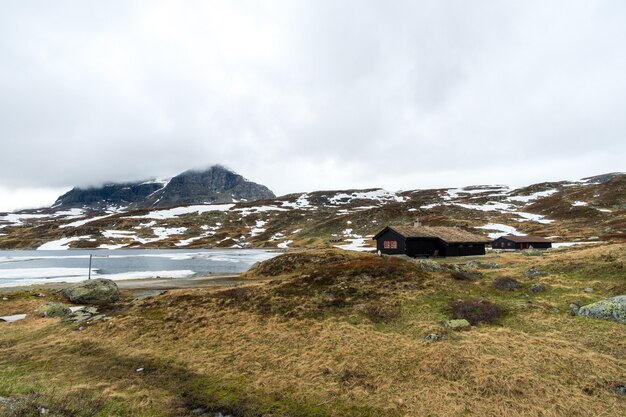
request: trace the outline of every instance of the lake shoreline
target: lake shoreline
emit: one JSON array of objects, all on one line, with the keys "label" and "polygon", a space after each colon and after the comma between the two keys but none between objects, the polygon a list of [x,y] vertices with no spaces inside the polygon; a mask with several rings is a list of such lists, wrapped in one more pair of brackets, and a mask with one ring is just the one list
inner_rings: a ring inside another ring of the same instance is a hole
[{"label": "lake shoreline", "polygon": [[[239,278],[241,274],[223,274],[217,273],[200,277],[182,278],[160,278],[134,279],[114,281],[121,290],[158,290],[187,289],[213,287],[229,287],[239,285],[247,281]],[[76,284],[75,282],[56,282],[47,284],[35,284],[0,288],[0,293],[7,293],[23,291],[50,290],[63,289]]]}]

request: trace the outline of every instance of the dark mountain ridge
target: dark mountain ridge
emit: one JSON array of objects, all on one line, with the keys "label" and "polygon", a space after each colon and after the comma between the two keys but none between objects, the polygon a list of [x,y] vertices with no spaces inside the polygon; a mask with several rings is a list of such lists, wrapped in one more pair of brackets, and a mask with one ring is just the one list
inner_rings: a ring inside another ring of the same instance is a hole
[{"label": "dark mountain ridge", "polygon": [[53,206],[55,208],[72,208],[77,207],[84,208],[101,209],[113,207],[138,208],[162,207],[185,204],[222,203],[241,201],[251,201],[275,198],[274,193],[266,186],[249,181],[242,176],[222,166],[216,165],[204,170],[189,170],[169,179],[106,184],[100,187],[80,188],[74,188],[57,199]]}]

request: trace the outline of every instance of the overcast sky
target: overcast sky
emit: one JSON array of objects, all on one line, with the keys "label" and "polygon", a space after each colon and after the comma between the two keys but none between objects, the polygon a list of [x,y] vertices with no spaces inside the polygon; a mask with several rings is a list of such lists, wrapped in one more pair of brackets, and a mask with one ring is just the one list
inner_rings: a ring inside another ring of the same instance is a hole
[{"label": "overcast sky", "polygon": [[626,1],[612,1],[414,1],[313,0],[305,1],[19,1],[1,3],[0,17],[0,210],[48,204],[65,188],[175,174],[190,168],[221,163],[280,194],[325,189],[383,187],[391,190],[492,183],[520,185],[547,180],[569,179],[626,169]]}]

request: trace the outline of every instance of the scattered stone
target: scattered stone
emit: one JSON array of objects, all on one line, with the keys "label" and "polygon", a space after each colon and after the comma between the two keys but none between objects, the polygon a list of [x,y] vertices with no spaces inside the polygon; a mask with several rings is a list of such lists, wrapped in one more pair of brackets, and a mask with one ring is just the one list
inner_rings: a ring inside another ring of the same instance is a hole
[{"label": "scattered stone", "polygon": [[444,328],[454,331],[458,331],[470,328],[471,326],[468,320],[464,319],[455,319],[451,320],[448,320],[443,323]]},{"label": "scattered stone", "polygon": [[577,315],[580,308],[581,307],[576,304],[572,303],[569,306],[570,310],[570,314],[573,316]]},{"label": "scattered stone", "polygon": [[418,262],[423,271],[430,272],[442,272],[446,271],[446,268],[441,265],[437,262],[433,260],[429,259],[422,259],[418,261]]},{"label": "scattered stone", "polygon": [[593,293],[594,291],[594,289],[589,287],[587,288],[586,288],[583,290],[587,293]]},{"label": "scattered stone", "polygon": [[438,341],[442,339],[442,335],[441,335],[437,333],[429,333],[425,338],[426,341],[430,342],[434,342]]},{"label": "scattered stone", "polygon": [[599,301],[588,305],[583,306],[578,309],[577,314],[582,316],[607,320],[613,321],[626,324],[626,294]]},{"label": "scattered stone", "polygon": [[141,368],[137,368],[136,371],[137,372],[139,373],[144,371],[144,369],[142,366]]},{"label": "scattered stone", "polygon": [[72,313],[71,312],[70,308],[66,305],[62,303],[53,302],[49,302],[36,308],[34,312],[42,316],[47,318],[58,317],[65,317]]},{"label": "scattered stone", "polygon": [[542,292],[546,289],[544,285],[536,283],[531,285],[530,290],[531,292],[536,293]]},{"label": "scattered stone", "polygon": [[120,293],[118,288],[114,281],[107,279],[98,278],[100,279],[95,279],[84,281],[63,290],[63,294],[71,301],[74,303],[83,304],[108,304],[120,300]]},{"label": "scattered stone", "polygon": [[466,264],[469,267],[475,268],[496,269],[501,268],[500,264],[496,262],[487,262],[471,261]]},{"label": "scattered stone", "polygon": [[97,314],[98,310],[96,307],[90,306],[89,307],[85,307],[78,311],[83,311],[89,314],[93,315]]},{"label": "scattered stone", "polygon": [[508,277],[500,277],[495,280],[493,284],[493,288],[504,291],[516,291],[519,287],[519,283],[516,279]]},{"label": "scattered stone", "polygon": [[555,307],[550,310],[551,312],[557,314],[555,313],[560,313],[560,309],[559,309]]},{"label": "scattered stone", "polygon": [[626,395],[626,384],[621,384],[616,386],[616,393],[619,395]]},{"label": "scattered stone", "polygon": [[549,275],[547,272],[544,272],[539,270],[535,268],[530,268],[530,269],[524,272],[523,275],[528,278],[534,278],[541,277]]},{"label": "scattered stone", "polygon": [[0,411],[13,411],[19,403],[19,400],[14,399],[0,396]]},{"label": "scattered stone", "polygon": [[104,314],[98,314],[97,308],[93,307],[85,307],[70,314],[63,320],[66,322],[75,323],[86,324],[108,319]]},{"label": "scattered stone", "polygon": [[6,297],[3,297],[2,299],[3,301],[7,301],[10,299]]}]

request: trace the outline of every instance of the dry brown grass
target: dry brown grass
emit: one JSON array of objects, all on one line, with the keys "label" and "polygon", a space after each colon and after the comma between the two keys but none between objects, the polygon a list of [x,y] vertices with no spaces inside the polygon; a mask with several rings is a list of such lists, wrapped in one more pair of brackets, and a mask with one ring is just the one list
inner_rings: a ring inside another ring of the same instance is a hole
[{"label": "dry brown grass", "polygon": [[[190,408],[203,405],[244,416],[381,416],[617,416],[626,414],[626,398],[615,393],[615,386],[626,381],[626,341],[623,324],[568,316],[567,311],[550,312],[551,305],[564,305],[569,295],[554,290],[531,301],[539,307],[514,310],[499,326],[485,325],[466,332],[450,334],[447,339],[433,344],[424,341],[425,331],[439,328],[438,320],[445,315],[450,294],[472,293],[514,306],[516,293],[492,291],[490,284],[459,282],[442,273],[426,276],[419,286],[385,287],[392,279],[367,279],[393,291],[384,297],[364,298],[364,306],[371,302],[400,302],[404,306],[401,317],[385,323],[357,320],[360,302],[351,307],[338,310],[331,316],[307,318],[264,312],[244,307],[259,292],[274,291],[298,277],[286,277],[274,283],[218,292],[208,289],[173,291],[157,298],[127,305],[109,323],[100,323],[79,332],[52,319],[39,319],[3,325],[0,341],[0,396],[19,391],[16,387],[32,387],[39,392],[54,385],[53,398],[75,391],[122,403],[129,409],[116,415],[173,416],[189,415]],[[343,280],[334,281],[323,273],[271,294],[277,300],[304,299],[303,285],[317,297]],[[535,264],[541,267],[603,252],[597,251],[557,254],[538,260],[506,255],[513,265],[506,272],[512,275]],[[573,294],[578,285],[574,278],[554,274],[541,280],[554,280]],[[350,256],[357,270],[367,259]],[[609,254],[620,248],[604,248]]]}]

